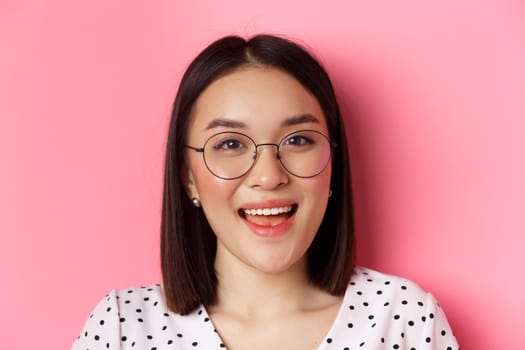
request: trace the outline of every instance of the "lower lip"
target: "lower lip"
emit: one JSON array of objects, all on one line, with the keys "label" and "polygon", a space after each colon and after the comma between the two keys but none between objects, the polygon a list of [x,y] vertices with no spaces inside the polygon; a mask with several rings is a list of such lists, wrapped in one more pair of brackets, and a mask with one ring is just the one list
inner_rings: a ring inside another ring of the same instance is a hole
[{"label": "lower lip", "polygon": [[273,226],[269,226],[259,225],[251,222],[244,218],[242,218],[244,222],[252,232],[256,235],[260,237],[268,238],[272,238],[279,237],[284,235],[288,232],[290,228],[293,223],[296,213],[294,214],[281,223],[277,225]]}]

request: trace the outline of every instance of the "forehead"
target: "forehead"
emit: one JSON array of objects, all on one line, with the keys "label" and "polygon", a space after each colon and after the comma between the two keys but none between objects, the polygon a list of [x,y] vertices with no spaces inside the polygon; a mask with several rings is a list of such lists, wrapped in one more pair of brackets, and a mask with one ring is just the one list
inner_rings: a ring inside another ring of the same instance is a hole
[{"label": "forehead", "polygon": [[192,113],[189,126],[189,136],[195,133],[213,134],[215,127],[210,127],[218,119],[231,121],[231,126],[235,128],[242,128],[255,133],[275,132],[284,125],[283,121],[290,118],[305,115],[313,116],[318,122],[313,128],[326,133],[326,121],[319,102],[305,87],[289,74],[275,68],[250,66],[238,69],[214,81],[204,90],[195,103]]}]

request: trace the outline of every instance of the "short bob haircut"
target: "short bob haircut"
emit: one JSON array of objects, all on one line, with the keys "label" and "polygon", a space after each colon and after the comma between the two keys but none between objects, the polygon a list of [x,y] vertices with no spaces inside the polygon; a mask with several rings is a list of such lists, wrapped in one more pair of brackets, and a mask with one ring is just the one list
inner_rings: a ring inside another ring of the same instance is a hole
[{"label": "short bob haircut", "polygon": [[353,272],[354,242],[354,228],[350,170],[346,138],[343,122],[331,82],[325,70],[304,48],[286,39],[270,35],[257,35],[248,40],[235,36],[227,36],[216,41],[203,50],[189,65],[180,83],[173,107],[167,142],[161,228],[161,264],[164,290],[168,307],[174,312],[184,315],[193,311],[200,305],[213,305],[216,301],[216,290],[218,282],[214,266],[217,245],[215,236],[202,210],[193,206],[185,190],[180,170],[185,160],[184,147],[193,106],[196,100],[206,87],[215,80],[242,67],[250,66],[276,68],[292,76],[316,97],[324,113],[331,141],[337,144],[332,159],[331,195],[323,220],[307,253],[309,282],[334,295],[343,295]]}]

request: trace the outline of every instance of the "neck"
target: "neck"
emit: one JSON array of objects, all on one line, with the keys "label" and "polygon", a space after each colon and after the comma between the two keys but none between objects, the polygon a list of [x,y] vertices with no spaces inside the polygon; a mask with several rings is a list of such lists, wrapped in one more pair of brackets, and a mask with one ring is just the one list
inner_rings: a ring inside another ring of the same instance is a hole
[{"label": "neck", "polygon": [[313,289],[308,281],[306,261],[305,257],[283,272],[275,273],[270,273],[258,270],[239,261],[224,263],[218,256],[215,265],[219,282],[217,290],[217,304],[212,308],[212,312],[231,313],[248,317],[262,317],[293,310],[303,309]]}]

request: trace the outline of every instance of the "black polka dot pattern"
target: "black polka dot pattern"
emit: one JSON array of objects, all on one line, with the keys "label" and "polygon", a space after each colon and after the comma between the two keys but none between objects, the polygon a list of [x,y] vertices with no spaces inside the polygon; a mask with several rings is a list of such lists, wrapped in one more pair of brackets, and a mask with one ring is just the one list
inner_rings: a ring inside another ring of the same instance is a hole
[{"label": "black polka dot pattern", "polygon": [[82,332],[73,345],[72,350],[121,349],[159,350],[166,349],[217,349],[224,348],[224,344],[216,332],[206,311],[203,307],[188,315],[183,316],[172,313],[166,306],[161,285],[157,284],[151,286],[122,290],[115,290],[110,293],[99,303],[86,323]]},{"label": "black polka dot pattern", "polygon": [[[424,291],[413,282],[357,266],[355,272],[345,294],[340,310],[329,332],[319,346],[317,350],[364,349],[372,350],[393,349],[434,350],[459,350],[457,342],[450,328],[443,311],[432,295]],[[226,347],[216,330],[205,308],[201,306],[189,315],[182,316],[167,310],[161,284],[144,287],[112,291],[99,303],[91,314],[78,338],[74,342],[72,350],[99,349],[225,349]]]},{"label": "black polka dot pattern", "polygon": [[432,295],[424,291],[413,282],[397,277],[383,274],[366,268],[356,267],[356,272],[346,292],[341,310],[334,325],[326,338],[331,343],[326,343],[318,350],[339,349],[371,349],[375,350],[390,349],[438,350],[460,350],[457,341],[453,335],[444,313]]}]

